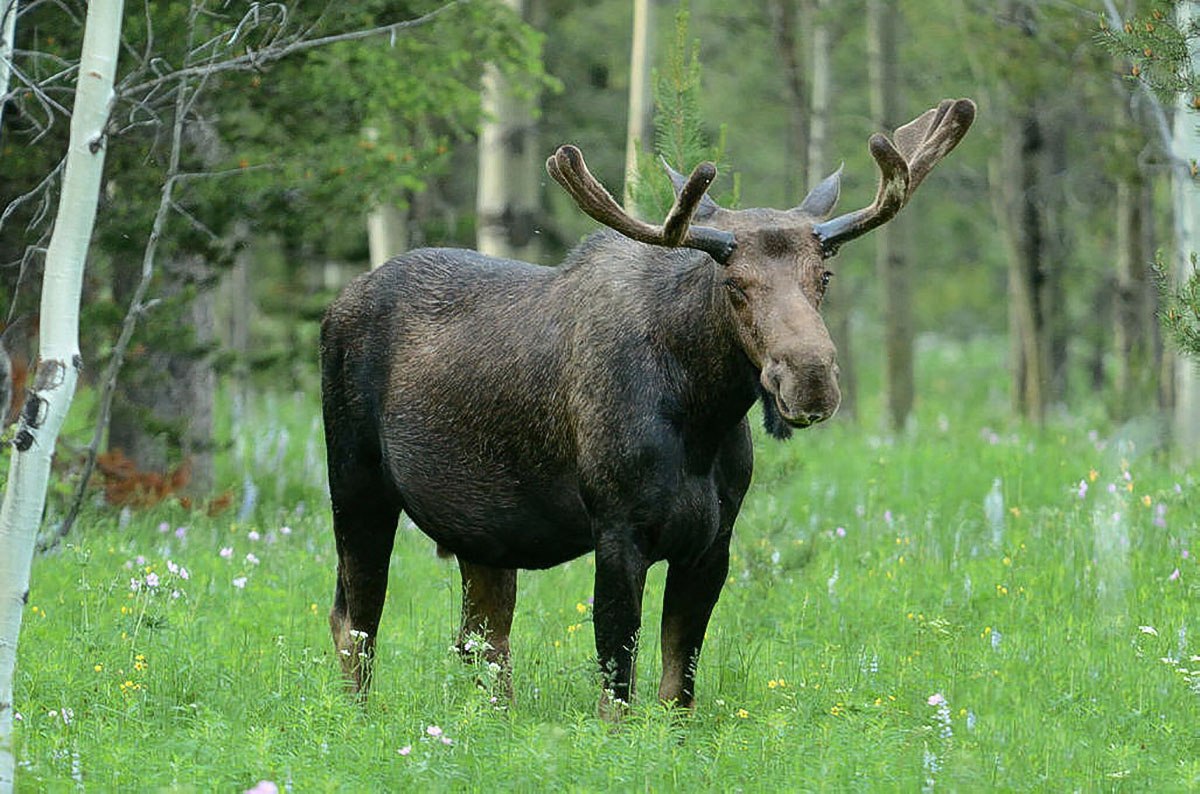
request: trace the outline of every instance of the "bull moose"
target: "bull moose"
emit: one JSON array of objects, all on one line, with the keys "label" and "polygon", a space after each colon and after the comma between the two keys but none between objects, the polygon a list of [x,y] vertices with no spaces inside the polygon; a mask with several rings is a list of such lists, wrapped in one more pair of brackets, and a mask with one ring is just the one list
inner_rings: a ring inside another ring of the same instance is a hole
[{"label": "bull moose", "polygon": [[606,227],[586,239],[555,269],[445,247],[414,250],[354,279],[328,309],[321,327],[323,413],[338,567],[330,625],[349,688],[364,698],[368,690],[395,532],[402,511],[460,565],[463,595],[459,650],[465,652],[470,636],[483,636],[488,659],[510,670],[510,637],[518,569],[544,569],[595,551],[594,628],[602,685],[601,714],[614,717],[634,693],[636,653],[646,569],[659,560],[669,563],[662,611],[660,700],[692,706],[696,665],[711,614],[727,576],[732,529],[751,479],[753,453],[747,411],[760,400],[768,433],[779,438],[832,417],[840,402],[835,347],[819,313],[837,247],[892,219],[936,163],[961,140],[975,117],[973,101],[945,100],[888,136],[875,133],[868,144],[881,176],[872,205],[830,219],[840,191],[840,170],[818,184],[796,208],[726,210],[705,194],[717,170],[703,162],[686,179],[668,168],[677,199],[661,227],[630,217],[590,173],[578,148],[564,144],[545,167],[585,213]]}]

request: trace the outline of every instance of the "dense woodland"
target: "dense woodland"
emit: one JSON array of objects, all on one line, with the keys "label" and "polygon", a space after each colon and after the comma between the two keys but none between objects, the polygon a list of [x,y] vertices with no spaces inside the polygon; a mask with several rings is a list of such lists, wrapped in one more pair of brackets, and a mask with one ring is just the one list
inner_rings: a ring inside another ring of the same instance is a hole
[{"label": "dense woodland", "polygon": [[[580,4],[545,0],[460,3],[413,29],[307,49],[296,44],[422,15],[438,4],[379,1],[350,6],[294,4],[205,7],[153,2],[127,13],[103,194],[84,296],[86,384],[101,385],[116,353],[121,363],[103,447],[102,465],[174,475],[199,495],[212,490],[213,397],[223,379],[234,386],[234,409],[262,388],[315,391],[315,334],[322,309],[348,277],[406,248],[428,245],[473,247],[551,265],[594,226],[545,175],[542,160],[559,142],[577,142],[604,183],[637,198],[644,215],[655,216],[666,184],[650,154],[656,150],[684,170],[703,157],[719,157],[718,200],[742,206],[793,207],[817,178],[844,164],[842,207],[867,204],[877,178],[864,143],[873,131],[893,129],[945,97],[970,96],[980,105],[977,126],[898,222],[838,256],[826,315],[842,354],[847,416],[854,420],[860,370],[883,368],[887,426],[904,428],[914,402],[913,349],[924,342],[1006,335],[1011,411],[1035,421],[1100,403],[1111,421],[1154,416],[1169,437],[1181,364],[1160,330],[1155,265],[1174,269],[1169,101],[1138,87],[1136,42],[1129,61],[1105,34],[1125,18],[1159,19],[1171,4],[848,0],[694,2],[689,13],[673,2]],[[3,114],[0,255],[9,349],[18,382],[34,352],[41,254],[49,233],[84,5],[34,2],[19,6],[12,88]],[[60,458],[80,458],[89,439],[72,438]],[[160,238],[147,252],[157,210],[166,202]],[[638,13],[645,58],[632,45]],[[627,167],[628,142],[642,153]]]}]

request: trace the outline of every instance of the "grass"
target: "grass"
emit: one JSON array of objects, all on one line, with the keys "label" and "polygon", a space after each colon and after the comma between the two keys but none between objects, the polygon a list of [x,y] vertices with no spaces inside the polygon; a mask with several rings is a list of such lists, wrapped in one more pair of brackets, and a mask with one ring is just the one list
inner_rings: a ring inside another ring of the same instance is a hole
[{"label": "grass", "polygon": [[[296,790],[914,790],[922,789],[1189,790],[1200,788],[1200,585],[1197,471],[1172,470],[1130,427],[1118,429],[1063,416],[1042,431],[1004,422],[993,347],[980,343],[969,349],[936,347],[922,352],[922,399],[912,431],[893,438],[838,419],[782,445],[759,439],[755,482],[736,531],[734,563],[700,663],[697,711],[687,717],[654,703],[662,566],[651,570],[639,676],[643,696],[618,731],[598,721],[590,612],[592,562],[586,557],[547,572],[522,574],[514,636],[516,702],[504,710],[474,683],[480,674],[449,652],[458,614],[458,568],[435,558],[431,543],[407,524],[399,531],[381,637],[376,686],[365,712],[344,697],[326,623],[335,563],[312,399],[277,397],[251,410],[221,466],[226,482],[254,481],[259,496],[240,523],[229,514],[213,519],[172,506],[125,516],[91,507],[65,551],[36,560],[20,646],[16,698],[19,791],[148,789],[241,791],[263,778]],[[1003,506],[989,520],[983,505],[997,478]]]}]

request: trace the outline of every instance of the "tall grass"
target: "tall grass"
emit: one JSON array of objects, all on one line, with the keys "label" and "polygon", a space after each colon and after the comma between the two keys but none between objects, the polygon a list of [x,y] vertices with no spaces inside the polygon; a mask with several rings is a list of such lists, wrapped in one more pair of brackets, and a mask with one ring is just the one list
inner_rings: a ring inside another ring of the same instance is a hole
[{"label": "tall grass", "polygon": [[836,419],[783,445],[759,438],[755,480],[736,532],[733,567],[701,658],[696,713],[674,714],[654,703],[663,567],[655,567],[648,583],[639,676],[643,697],[617,731],[597,720],[590,606],[592,562],[586,557],[550,571],[522,574],[513,639],[515,702],[507,707],[475,683],[487,671],[464,666],[449,649],[458,620],[457,568],[435,558],[430,541],[404,522],[397,538],[372,700],[364,711],[344,697],[326,623],[335,561],[324,487],[317,405],[313,397],[274,397],[242,411],[221,463],[222,478],[239,492],[233,512],[214,519],[168,506],[122,519],[105,509],[90,508],[64,552],[36,560],[17,678],[19,785],[23,790],[241,790],[264,778],[291,790],[741,790],[1094,789],[1185,790],[1200,788],[1200,586],[1197,472],[1173,470],[1135,430],[1064,415],[1042,431],[1006,421],[994,344],[928,347],[921,352],[922,399],[912,428],[897,436],[872,431],[879,408],[867,400],[860,425]]}]

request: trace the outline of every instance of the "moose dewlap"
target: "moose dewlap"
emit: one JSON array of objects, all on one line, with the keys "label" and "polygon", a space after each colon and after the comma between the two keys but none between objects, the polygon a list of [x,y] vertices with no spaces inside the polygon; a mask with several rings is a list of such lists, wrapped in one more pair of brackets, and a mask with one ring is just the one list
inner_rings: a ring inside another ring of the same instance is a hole
[{"label": "moose dewlap", "polygon": [[472,636],[483,636],[488,658],[507,670],[517,570],[546,568],[595,551],[594,623],[605,710],[632,697],[645,572],[657,560],[669,563],[662,614],[660,699],[691,706],[696,665],[710,616],[727,576],[730,536],[751,476],[753,453],[746,413],[760,399],[768,431],[777,438],[831,417],[840,403],[835,349],[819,312],[837,247],[890,220],[909,199],[919,183],[967,132],[976,111],[970,99],[944,101],[887,137],[876,133],[868,144],[881,174],[876,199],[868,207],[830,218],[839,194],[840,172],[825,179],[794,209],[725,210],[705,195],[717,171],[704,162],[687,178],[670,171],[678,198],[661,227],[631,218],[590,173],[578,148],[563,145],[546,166],[584,212],[607,227],[583,241],[559,268],[546,268],[451,248],[413,250],[352,281],[325,314],[321,334],[323,408],[338,568],[330,625],[350,688],[367,694],[393,542],[401,511],[459,563],[464,588],[459,648]]}]

